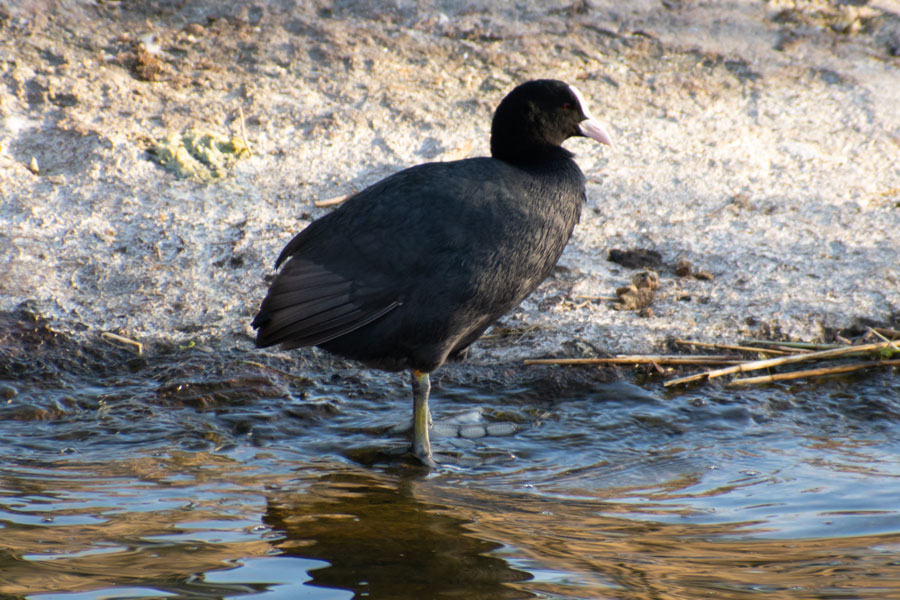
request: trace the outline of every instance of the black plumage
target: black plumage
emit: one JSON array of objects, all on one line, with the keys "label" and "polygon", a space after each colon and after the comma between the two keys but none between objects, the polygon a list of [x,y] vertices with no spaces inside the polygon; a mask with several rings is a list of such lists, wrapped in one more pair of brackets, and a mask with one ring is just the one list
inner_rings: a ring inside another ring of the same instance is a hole
[{"label": "black plumage", "polygon": [[585,135],[607,144],[610,138],[590,116],[576,89],[556,80],[536,80],[519,85],[500,104],[492,121],[491,157],[422,164],[397,173],[361,191],[296,235],[277,258],[276,268],[283,264],[254,321],[258,346],[316,346],[375,368],[412,371],[416,407],[414,452],[425,462],[432,463],[428,432],[428,374],[475,341],[494,321],[517,305],[549,275],[569,239],[585,199],[584,178],[571,153],[558,145],[571,136]]}]

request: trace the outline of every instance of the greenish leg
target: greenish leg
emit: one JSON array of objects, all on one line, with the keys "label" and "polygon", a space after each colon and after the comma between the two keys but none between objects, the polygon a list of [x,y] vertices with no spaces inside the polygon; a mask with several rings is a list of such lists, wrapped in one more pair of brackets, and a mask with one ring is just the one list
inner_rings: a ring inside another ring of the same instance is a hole
[{"label": "greenish leg", "polygon": [[430,390],[430,382],[429,373],[412,370],[412,381],[414,408],[414,429],[413,454],[426,466],[434,467],[438,464],[433,460],[429,436],[429,429],[433,423],[428,405],[428,401]]}]

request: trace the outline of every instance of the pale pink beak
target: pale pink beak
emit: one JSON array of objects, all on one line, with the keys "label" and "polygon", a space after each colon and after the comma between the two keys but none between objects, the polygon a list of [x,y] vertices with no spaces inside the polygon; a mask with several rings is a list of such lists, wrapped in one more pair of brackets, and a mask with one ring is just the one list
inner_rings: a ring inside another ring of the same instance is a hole
[{"label": "pale pink beak", "polygon": [[585,136],[607,145],[612,145],[612,141],[607,131],[595,120],[589,117],[587,120],[583,121],[579,124],[579,130],[581,134]]},{"label": "pale pink beak", "polygon": [[578,101],[582,112],[587,118],[579,124],[579,132],[584,136],[595,140],[603,144],[612,145],[612,141],[610,136],[606,130],[592,115],[583,96],[578,89],[571,85],[570,89]]}]

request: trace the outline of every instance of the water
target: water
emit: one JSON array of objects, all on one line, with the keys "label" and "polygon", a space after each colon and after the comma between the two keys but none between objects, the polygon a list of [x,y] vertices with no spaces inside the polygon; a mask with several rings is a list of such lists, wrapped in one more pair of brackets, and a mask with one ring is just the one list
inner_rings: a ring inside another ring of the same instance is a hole
[{"label": "water", "polygon": [[404,457],[411,405],[406,377],[364,371],[316,357],[308,364],[263,353],[171,348],[142,359],[111,348],[78,346],[37,323],[0,345],[0,596],[36,600],[91,600],[111,598],[507,599],[900,598],[900,382],[890,373],[732,392],[712,385],[671,394],[655,381],[637,387],[628,373],[616,380],[590,369],[448,366],[434,378],[433,410],[440,427],[433,444],[447,468],[429,474]]}]

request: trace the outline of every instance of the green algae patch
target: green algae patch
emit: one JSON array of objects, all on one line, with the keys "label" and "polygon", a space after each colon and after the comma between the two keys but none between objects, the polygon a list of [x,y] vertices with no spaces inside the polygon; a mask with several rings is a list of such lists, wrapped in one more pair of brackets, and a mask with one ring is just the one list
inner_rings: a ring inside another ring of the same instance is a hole
[{"label": "green algae patch", "polygon": [[150,148],[150,152],[161,165],[181,177],[207,181],[224,177],[235,163],[242,158],[250,155],[250,150],[246,142],[239,135],[227,138],[211,133],[191,129],[183,134],[173,133],[157,142]]}]

